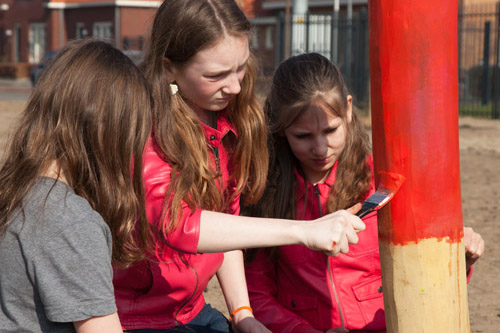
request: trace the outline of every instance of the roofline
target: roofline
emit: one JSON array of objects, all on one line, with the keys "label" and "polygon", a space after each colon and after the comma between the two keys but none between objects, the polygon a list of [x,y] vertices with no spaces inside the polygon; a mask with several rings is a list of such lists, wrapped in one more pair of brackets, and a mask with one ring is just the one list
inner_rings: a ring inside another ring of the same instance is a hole
[{"label": "roofline", "polygon": [[157,8],[161,6],[162,1],[155,1],[133,0],[117,0],[113,1],[93,2],[66,3],[64,2],[50,2],[44,3],[44,7],[51,9],[67,9],[80,8],[103,7],[130,7],[153,8]]},{"label": "roofline", "polygon": [[[262,8],[265,9],[284,9],[286,6],[286,1],[282,1],[268,2],[264,1],[262,4]],[[334,4],[332,0],[319,0],[315,1],[309,1],[309,7],[333,7]],[[351,1],[353,5],[359,5],[368,4],[368,0],[350,0]],[[341,6],[342,5],[347,5],[348,1],[348,0],[339,0]]]},{"label": "roofline", "polygon": [[257,25],[267,25],[276,24],[277,22],[277,18],[274,16],[268,16],[266,17],[257,17],[249,18],[249,20],[252,24]]}]

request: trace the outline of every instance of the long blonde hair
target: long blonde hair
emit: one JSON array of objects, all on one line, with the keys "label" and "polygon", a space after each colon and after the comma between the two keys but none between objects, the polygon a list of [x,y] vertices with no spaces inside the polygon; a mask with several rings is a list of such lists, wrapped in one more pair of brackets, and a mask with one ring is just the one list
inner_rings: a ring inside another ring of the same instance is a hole
[{"label": "long blonde hair", "polygon": [[90,40],[69,43],[53,60],[43,73],[29,100],[15,131],[13,139],[0,172],[0,236],[4,233],[12,219],[23,209],[23,200],[39,177],[55,163],[66,181],[76,194],[85,198],[110,227],[113,237],[113,263],[126,265],[143,258],[142,248],[147,242],[148,227],[143,200],[142,165],[142,153],[150,132],[152,99],[148,85],[144,77],[127,56],[107,43]]},{"label": "long blonde hair", "polygon": [[264,194],[257,205],[246,208],[246,214],[257,216],[296,219],[296,185],[294,168],[300,169],[298,160],[294,156],[284,133],[285,129],[304,113],[313,102],[320,102],[335,115],[341,118],[346,128],[346,141],[344,149],[339,158],[336,179],[327,202],[327,211],[331,212],[349,207],[363,199],[370,189],[372,174],[367,161],[370,149],[369,138],[353,110],[351,122],[347,122],[347,99],[348,91],[339,69],[325,57],[316,53],[310,53],[291,57],[280,64],[274,75],[272,86],[265,105],[266,113],[268,117],[271,135],[269,142],[270,148],[270,164],[267,187]]},{"label": "long blonde hair", "polygon": [[[181,202],[186,202],[191,209],[198,208],[217,211],[222,211],[228,202],[228,198],[220,192],[215,182],[216,174],[210,166],[209,149],[203,133],[203,129],[193,109],[180,93],[172,97],[163,63],[165,57],[178,69],[186,65],[200,51],[212,46],[226,35],[249,38],[251,31],[251,25],[235,2],[231,0],[169,0],[162,3],[155,17],[150,40],[143,67],[146,76],[152,87],[155,104],[153,115],[154,139],[160,148],[166,161],[172,165],[171,181],[163,206],[163,216],[169,216],[168,223],[163,226],[165,232],[175,228],[178,220],[182,215]],[[256,72],[256,61],[252,55],[247,64],[246,72],[241,85],[241,91],[227,108],[227,115],[235,127],[238,137],[234,147],[232,179],[237,181],[236,193],[245,192],[249,203],[255,202],[262,194],[265,184],[268,162],[266,139],[265,117],[254,92]]]}]

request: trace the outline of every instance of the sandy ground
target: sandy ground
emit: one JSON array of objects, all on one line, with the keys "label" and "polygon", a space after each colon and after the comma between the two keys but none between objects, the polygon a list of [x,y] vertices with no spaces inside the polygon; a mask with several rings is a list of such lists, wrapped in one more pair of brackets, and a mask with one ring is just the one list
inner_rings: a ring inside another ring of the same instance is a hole
[{"label": "sandy ground", "polygon": [[471,329],[472,332],[500,332],[500,206],[500,121],[463,118],[460,122],[460,154],[462,195],[464,224],[472,227],[483,236],[486,246],[484,255],[474,266],[474,273],[468,288]]},{"label": "sandy ground", "polygon": [[[500,326],[500,188],[500,121],[469,118],[460,118],[460,152],[464,224],[472,227],[484,237],[486,244],[486,250],[482,258],[476,263],[474,273],[468,288],[471,328],[471,332],[500,332]],[[0,93],[0,151],[4,147],[13,124],[25,104],[25,100],[21,98],[7,98]],[[208,302],[227,314],[227,310],[216,279],[213,279],[207,289],[206,295]]]}]

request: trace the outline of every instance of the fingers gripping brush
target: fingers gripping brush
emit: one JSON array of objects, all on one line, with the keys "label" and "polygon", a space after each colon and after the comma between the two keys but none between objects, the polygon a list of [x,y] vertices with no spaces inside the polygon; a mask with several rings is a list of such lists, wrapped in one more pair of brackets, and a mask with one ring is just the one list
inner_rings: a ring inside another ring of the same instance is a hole
[{"label": "fingers gripping brush", "polygon": [[377,211],[388,203],[394,196],[400,188],[405,181],[405,177],[399,174],[390,172],[379,172],[380,178],[379,185],[375,193],[374,193],[363,202],[360,210],[355,214],[361,218],[373,211]]}]

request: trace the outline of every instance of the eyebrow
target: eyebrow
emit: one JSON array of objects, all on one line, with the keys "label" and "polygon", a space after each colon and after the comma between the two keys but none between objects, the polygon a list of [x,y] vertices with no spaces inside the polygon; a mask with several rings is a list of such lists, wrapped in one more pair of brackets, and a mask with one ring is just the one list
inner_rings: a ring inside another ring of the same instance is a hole
[{"label": "eyebrow", "polygon": [[[207,76],[224,75],[231,73],[232,70],[228,69],[230,70],[225,70],[210,72],[207,74],[205,75]],[[249,60],[249,58],[247,58],[244,63],[237,68],[237,71],[243,70],[247,65]]]},{"label": "eyebrow", "polygon": [[[300,128],[296,128],[295,130],[292,129],[293,134],[297,135],[298,134],[308,134],[312,132],[311,130],[307,129]],[[322,128],[322,131],[326,130],[335,129],[336,129],[343,124],[342,123],[338,123],[337,120],[335,124],[328,124],[326,127]]]}]

